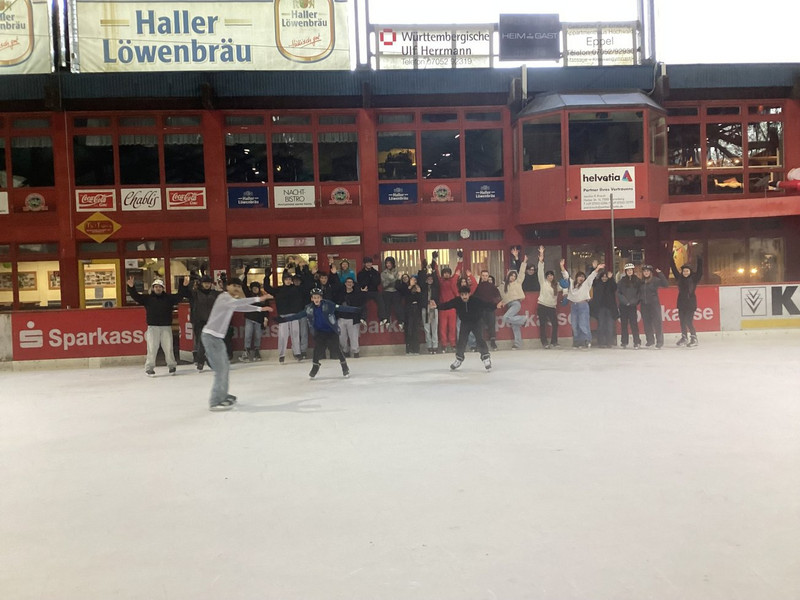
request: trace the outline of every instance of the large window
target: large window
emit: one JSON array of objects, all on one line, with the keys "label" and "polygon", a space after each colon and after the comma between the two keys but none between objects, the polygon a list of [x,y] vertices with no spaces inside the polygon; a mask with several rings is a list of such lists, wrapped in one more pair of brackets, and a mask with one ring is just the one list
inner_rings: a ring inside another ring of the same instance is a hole
[{"label": "large window", "polygon": [[225,142],[226,164],[226,177],[228,183],[244,183],[257,182],[266,183],[268,177],[266,137],[265,133],[227,133]]},{"label": "large window", "polygon": [[320,181],[355,181],[359,180],[358,163],[358,151],[357,132],[323,132],[318,134],[319,176]]},{"label": "large window", "polygon": [[569,114],[569,143],[570,165],[643,163],[643,111],[600,112],[573,113]]},{"label": "large window", "polygon": [[276,133],[272,134],[273,174],[273,180],[277,183],[300,182],[310,182],[314,180],[313,159],[313,148],[312,137],[310,133]]},{"label": "large window", "polygon": [[159,148],[158,136],[145,134],[138,135],[122,134],[119,139],[120,183],[124,185],[156,185],[160,183]]},{"label": "large window", "polygon": [[422,157],[422,177],[428,179],[452,179],[461,177],[460,150],[460,140],[461,132],[457,130],[422,130],[421,135]]},{"label": "large window", "polygon": [[408,180],[417,178],[416,145],[416,134],[412,132],[378,132],[378,172],[380,180]]},{"label": "large window", "polygon": [[43,187],[54,186],[54,168],[52,139],[48,136],[28,136],[24,137],[13,137],[11,143],[13,187]]},{"label": "large window", "polygon": [[553,168],[562,164],[561,115],[557,114],[535,119],[531,121],[526,121],[523,125],[523,147],[522,170],[537,170]]},{"label": "large window", "polygon": [[111,135],[75,135],[73,139],[74,177],[75,184],[79,186],[105,186],[114,185],[115,181],[114,172],[114,153]]},{"label": "large window", "polygon": [[465,134],[465,161],[466,177],[480,178],[489,177],[503,177],[503,137],[501,129],[466,129]]},{"label": "large window", "polygon": [[196,184],[205,182],[204,163],[203,136],[198,133],[181,133],[164,135],[164,155],[166,184]]}]

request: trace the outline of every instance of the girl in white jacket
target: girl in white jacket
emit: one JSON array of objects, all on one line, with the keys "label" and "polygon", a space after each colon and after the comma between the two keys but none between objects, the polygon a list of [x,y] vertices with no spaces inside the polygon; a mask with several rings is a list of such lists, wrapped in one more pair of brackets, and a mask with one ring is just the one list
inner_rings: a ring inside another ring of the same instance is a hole
[{"label": "girl in white jacket", "polygon": [[567,292],[567,298],[571,304],[571,310],[570,319],[573,330],[573,347],[589,349],[591,341],[590,317],[589,300],[593,282],[599,272],[603,270],[605,265],[600,263],[587,277],[582,271],[577,271],[574,281],[569,275],[565,268],[565,260],[561,259],[560,264],[563,278],[569,280],[569,288]]},{"label": "girl in white jacket", "polygon": [[[548,349],[558,347],[558,337],[557,304],[560,287],[553,271],[545,271],[544,262],[544,246],[539,245],[538,276],[540,287],[537,308],[537,313],[539,320],[540,338],[543,348]],[[548,323],[551,328],[551,334],[548,341],[547,330]]]},{"label": "girl in white jacket", "polygon": [[518,314],[521,309],[521,302],[525,297],[525,293],[522,287],[527,266],[527,256],[525,256],[520,268],[519,272],[513,269],[508,271],[504,284],[500,289],[502,300],[498,304],[498,308],[505,306],[506,311],[502,318],[502,322],[511,326],[514,338],[512,349],[519,349],[522,345],[522,327],[527,320],[526,316]]}]

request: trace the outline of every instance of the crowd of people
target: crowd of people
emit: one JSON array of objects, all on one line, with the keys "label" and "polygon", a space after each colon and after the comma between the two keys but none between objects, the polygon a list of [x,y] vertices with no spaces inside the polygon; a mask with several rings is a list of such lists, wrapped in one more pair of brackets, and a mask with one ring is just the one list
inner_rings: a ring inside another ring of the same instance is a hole
[{"label": "crowd of people", "polygon": [[[593,342],[591,317],[597,321],[595,345],[601,348],[641,346],[638,316],[641,312],[646,347],[661,349],[664,344],[659,290],[669,285],[663,271],[648,264],[641,265],[641,278],[635,274],[636,266],[630,262],[616,275],[595,260],[587,271],[568,272],[564,258],[559,261],[560,273],[545,269],[545,247],[539,246],[537,264],[531,263],[518,246],[512,248],[509,268],[500,286],[485,268],[476,276],[464,264],[461,250],[455,268],[439,264],[437,251],[429,264],[424,258],[416,272],[400,272],[394,257],[386,257],[380,269],[368,255],[357,273],[345,259],[323,271],[305,264],[283,269],[280,286],[272,286],[272,269],[266,268],[263,283],[246,281],[250,266],[245,265],[243,279],[222,280],[216,287],[210,276],[184,277],[177,294],[166,294],[163,281],[155,280],[148,295],[136,291],[133,278],[128,278],[128,294],[146,309],[147,341],[146,375],[153,377],[156,353],[163,347],[170,375],[176,371],[171,332],[172,310],[182,298],[188,299],[195,340],[194,361],[198,372],[208,363],[216,374],[210,402],[212,410],[227,410],[237,401],[227,393],[229,362],[232,358],[230,319],[235,311],[245,313],[243,362],[260,361],[261,334],[267,324],[266,313],[275,312],[271,320],[278,324],[278,362],[284,365],[289,348],[297,362],[307,359],[310,339],[314,339],[310,378],[315,378],[326,355],[339,361],[344,378],[349,375],[348,358],[360,358],[360,331],[367,323],[367,306],[373,303],[382,328],[395,322],[404,336],[406,354],[419,354],[422,342],[428,354],[455,352],[451,370],[460,368],[468,349],[479,353],[486,371],[492,369],[490,350],[497,350],[497,325],[510,327],[513,334],[512,351],[522,347],[526,315],[519,314],[527,293],[538,292],[537,312],[541,345],[547,350],[559,347],[557,309],[559,302],[568,306],[573,348],[589,349]],[[696,266],[670,264],[679,289],[677,305],[682,335],[677,345],[692,347],[699,344],[693,322],[697,304],[695,290],[702,276],[702,261],[698,258]],[[620,338],[617,344],[616,321],[620,321]]]}]

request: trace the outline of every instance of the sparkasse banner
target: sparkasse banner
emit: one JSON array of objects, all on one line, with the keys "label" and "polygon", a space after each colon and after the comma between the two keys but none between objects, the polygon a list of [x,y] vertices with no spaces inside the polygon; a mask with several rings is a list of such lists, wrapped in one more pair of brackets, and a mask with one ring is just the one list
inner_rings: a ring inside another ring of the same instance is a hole
[{"label": "sparkasse banner", "polygon": [[133,1],[129,0],[104,1],[76,0],[72,42],[76,57],[71,64],[74,72],[106,72],[232,70],[293,70],[310,68],[317,70],[350,70],[350,58],[348,24],[349,0],[257,0],[246,2]]}]

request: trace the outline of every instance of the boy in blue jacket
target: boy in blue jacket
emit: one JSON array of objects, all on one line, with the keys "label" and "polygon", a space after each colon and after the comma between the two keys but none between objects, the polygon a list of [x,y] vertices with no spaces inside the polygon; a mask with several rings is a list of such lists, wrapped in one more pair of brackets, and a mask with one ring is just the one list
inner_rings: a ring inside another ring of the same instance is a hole
[{"label": "boy in blue jacket", "polygon": [[313,362],[309,376],[313,379],[319,371],[321,359],[325,356],[326,348],[330,353],[331,358],[339,358],[343,377],[349,377],[349,369],[345,358],[341,352],[339,344],[339,329],[336,318],[336,304],[332,301],[323,299],[323,291],[319,288],[313,288],[311,292],[311,303],[304,307],[309,326],[314,336],[315,341],[314,345]]}]

